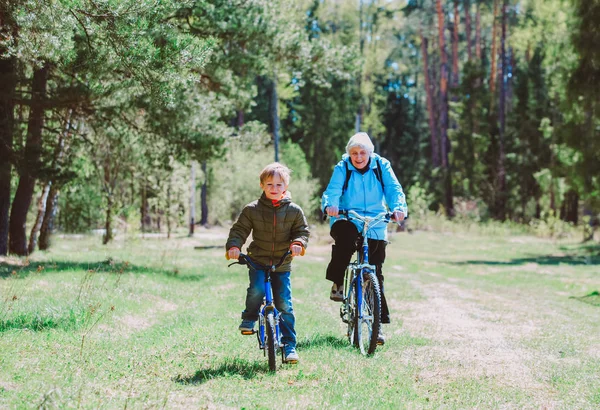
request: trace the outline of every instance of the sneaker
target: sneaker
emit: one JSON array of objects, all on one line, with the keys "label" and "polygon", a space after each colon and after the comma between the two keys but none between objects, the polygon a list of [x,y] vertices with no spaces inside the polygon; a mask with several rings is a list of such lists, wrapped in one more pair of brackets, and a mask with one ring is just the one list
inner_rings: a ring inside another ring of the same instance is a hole
[{"label": "sneaker", "polygon": [[284,361],[284,363],[290,364],[294,364],[298,363],[299,359],[299,357],[295,349],[293,348],[292,348],[288,350],[286,348],[286,355]]},{"label": "sneaker", "polygon": [[343,285],[338,285],[334,283],[332,286],[330,294],[330,299],[334,301],[339,302],[343,301]]},{"label": "sneaker", "polygon": [[382,327],[380,327],[377,340],[377,345],[384,345],[385,343],[385,337],[381,328]]},{"label": "sneaker", "polygon": [[243,335],[250,335],[254,333],[254,329],[255,321],[247,320],[243,320],[240,325],[239,329]]}]

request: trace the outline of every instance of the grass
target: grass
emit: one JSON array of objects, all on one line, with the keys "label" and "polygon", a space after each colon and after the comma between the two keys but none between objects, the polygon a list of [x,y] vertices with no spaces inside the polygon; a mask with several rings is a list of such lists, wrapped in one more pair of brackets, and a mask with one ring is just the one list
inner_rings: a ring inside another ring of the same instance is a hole
[{"label": "grass", "polygon": [[28,259],[6,258],[0,261],[0,408],[302,408],[422,408],[426,409],[503,408],[565,408],[590,409],[600,407],[600,322],[600,286],[598,248],[573,242],[544,240],[527,236],[487,236],[464,233],[439,234],[423,232],[393,234],[385,267],[385,285],[393,323],[385,327],[388,342],[367,359],[347,344],[337,305],[327,299],[329,284],[323,278],[330,247],[325,230],[317,228],[306,257],[296,259],[293,280],[300,364],[279,366],[277,374],[270,373],[254,337],[243,337],[236,332],[248,279],[243,267],[227,268],[222,249],[210,247],[223,243],[223,231],[199,232],[195,238],[121,240],[103,247],[97,237],[59,237],[50,252],[38,252]]}]

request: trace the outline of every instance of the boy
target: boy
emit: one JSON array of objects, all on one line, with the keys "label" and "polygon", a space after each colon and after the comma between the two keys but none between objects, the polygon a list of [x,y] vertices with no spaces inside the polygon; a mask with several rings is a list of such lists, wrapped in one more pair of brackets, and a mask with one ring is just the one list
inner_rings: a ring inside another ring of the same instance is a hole
[{"label": "boy", "polygon": [[[260,174],[260,185],[263,193],[259,199],[245,206],[237,220],[230,230],[228,239],[226,243],[227,259],[239,259],[240,249],[252,232],[252,240],[247,249],[247,255],[258,264],[268,266],[277,262],[288,249],[292,252],[271,278],[274,302],[281,315],[280,327],[282,334],[282,341],[285,345],[285,363],[297,363],[299,359],[296,349],[295,316],[293,311],[290,279],[291,261],[294,256],[303,255],[308,242],[309,232],[306,219],[301,208],[292,202],[287,191],[290,177],[290,169],[278,163],[273,163],[266,166]],[[264,271],[257,271],[249,268],[249,284],[246,297],[246,307],[242,314],[242,322],[238,329],[244,334],[251,334],[253,330],[264,295]]]}]

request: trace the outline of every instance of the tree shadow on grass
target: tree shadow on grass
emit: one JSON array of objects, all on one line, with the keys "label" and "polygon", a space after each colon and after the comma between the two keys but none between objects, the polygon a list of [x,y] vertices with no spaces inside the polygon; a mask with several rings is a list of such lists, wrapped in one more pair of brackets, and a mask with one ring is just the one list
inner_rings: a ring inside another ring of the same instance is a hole
[{"label": "tree shadow on grass", "polygon": [[578,252],[571,252],[571,253],[558,256],[554,255],[542,255],[523,258],[516,258],[506,261],[472,260],[457,262],[449,262],[450,264],[461,265],[492,265],[507,266],[522,265],[530,263],[536,263],[540,265],[557,265],[561,264],[574,265],[600,265],[600,248],[593,246],[579,249]]},{"label": "tree shadow on grass", "polygon": [[594,291],[589,294],[581,297],[572,296],[569,298],[573,299],[589,304],[593,306],[600,307],[600,294],[598,291]]},{"label": "tree shadow on grass", "polygon": [[99,273],[120,274],[127,273],[146,274],[150,275],[157,274],[161,274],[180,281],[200,281],[204,279],[206,275],[188,274],[180,274],[177,270],[142,266],[135,265],[128,262],[119,262],[109,258],[105,260],[94,262],[81,262],[59,261],[37,262],[20,261],[15,263],[5,262],[0,262],[0,278],[6,278],[10,276],[14,276],[18,278],[25,278],[33,273],[41,273],[48,274],[56,272],[73,271],[82,271],[92,273]]},{"label": "tree shadow on grass", "polygon": [[181,384],[201,384],[210,380],[218,378],[241,378],[245,380],[249,380],[254,378],[261,374],[266,374],[271,373],[268,368],[268,364],[266,360],[262,361],[250,361],[238,358],[227,358],[224,363],[215,367],[209,367],[205,369],[198,370],[194,375],[184,376],[186,375],[179,375],[174,378],[174,382]]}]

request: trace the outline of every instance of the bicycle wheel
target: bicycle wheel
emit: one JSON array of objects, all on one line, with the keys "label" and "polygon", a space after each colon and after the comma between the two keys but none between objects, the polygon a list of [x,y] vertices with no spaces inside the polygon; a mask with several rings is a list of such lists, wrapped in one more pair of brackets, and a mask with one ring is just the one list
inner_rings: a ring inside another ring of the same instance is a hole
[{"label": "bicycle wheel", "polygon": [[357,334],[356,336],[360,350],[363,355],[372,354],[375,350],[377,346],[377,341],[380,325],[381,327],[381,296],[379,284],[375,273],[369,270],[362,271],[362,302],[360,315],[357,306],[356,317],[357,321],[356,330]]},{"label": "bicycle wheel", "polygon": [[267,350],[269,370],[275,372],[276,370],[276,358],[275,345],[276,335],[275,318],[273,312],[268,312],[265,323],[265,337],[266,341],[265,346]]},{"label": "bicycle wheel", "polygon": [[357,290],[352,279],[354,276],[353,272],[348,275],[349,284],[347,288],[347,293],[345,303],[345,308],[347,316],[347,323],[348,327],[347,332],[347,336],[350,344],[354,346],[358,346],[358,342],[357,323],[358,319],[357,310]]}]

